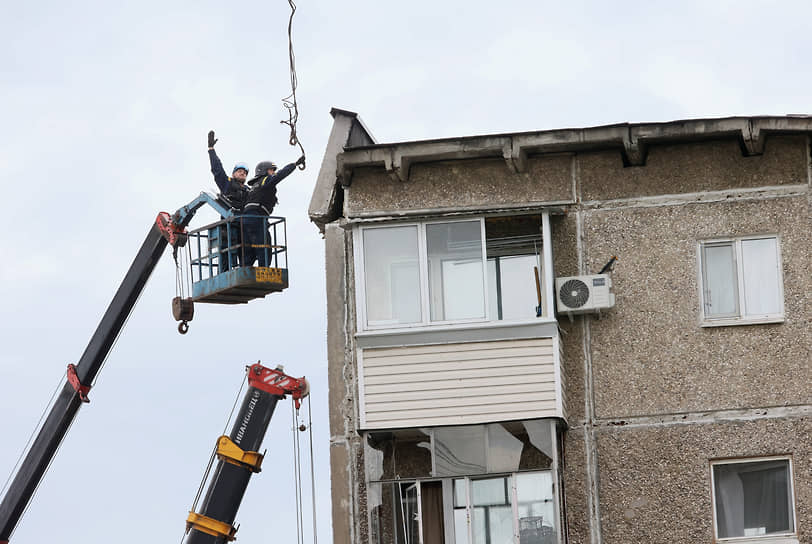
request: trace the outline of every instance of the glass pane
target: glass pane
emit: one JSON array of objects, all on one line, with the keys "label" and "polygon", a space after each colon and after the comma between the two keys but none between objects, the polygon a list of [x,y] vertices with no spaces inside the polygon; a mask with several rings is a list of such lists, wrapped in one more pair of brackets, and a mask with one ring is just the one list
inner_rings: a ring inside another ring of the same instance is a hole
[{"label": "glass pane", "polygon": [[485,318],[484,284],[484,273],[482,260],[481,227],[480,220],[426,225],[430,306],[432,321]]},{"label": "glass pane", "polygon": [[508,492],[510,479],[506,477],[471,481],[473,526],[474,535],[473,542],[487,544],[512,544],[514,534],[512,509]]},{"label": "glass pane", "polygon": [[475,474],[481,474],[486,472],[485,431],[484,425],[465,427],[448,427],[436,429],[434,434],[435,454],[435,468],[437,476],[445,476]]},{"label": "glass pane", "polygon": [[488,290],[488,312],[487,319],[491,321],[500,319],[498,303],[499,303],[497,292],[497,288],[496,259],[488,259],[486,263],[486,267]]},{"label": "glass pane", "polygon": [[406,489],[405,495],[403,499],[403,508],[405,519],[405,544],[419,544],[420,540],[419,533],[419,515],[417,501],[417,488],[415,484]]},{"label": "glass pane", "polygon": [[763,535],[778,533],[791,532],[794,526],[789,479],[789,464],[787,460],[775,461],[714,465],[714,483],[716,498],[716,514],[718,536],[722,538]]},{"label": "glass pane", "polygon": [[476,544],[514,544],[514,537],[512,514],[512,510],[510,506],[501,506],[499,507],[482,507],[473,509],[473,530],[474,528],[473,541]]},{"label": "glass pane", "polygon": [[490,473],[507,472],[513,472],[519,469],[520,461],[524,445],[522,441],[514,436],[509,432],[500,424],[489,424],[487,427],[488,437],[487,470]]},{"label": "glass pane", "polygon": [[404,226],[370,229],[363,229],[365,287],[367,319],[369,325],[392,325],[421,322],[417,226]]},{"label": "glass pane", "polygon": [[738,315],[738,302],[737,298],[735,262],[732,243],[714,245],[705,245],[703,252],[703,264],[705,307],[705,315],[709,317],[732,316]]},{"label": "glass pane", "polygon": [[553,501],[553,495],[552,476],[550,472],[539,472],[535,473],[523,473],[516,475],[517,481],[517,492],[520,542],[528,542],[551,543],[555,541],[555,519]]},{"label": "glass pane", "polygon": [[466,491],[466,479],[457,479],[453,481],[454,495],[454,507],[457,508],[461,507],[465,508],[467,504]]},{"label": "glass pane", "polygon": [[507,488],[507,477],[499,477],[501,478],[473,480],[471,484],[473,506],[479,506],[502,505],[509,504]]},{"label": "glass pane", "polygon": [[466,509],[464,508],[458,508],[454,510],[454,520],[455,540],[455,544],[468,544],[468,527]]},{"label": "glass pane", "polygon": [[745,315],[754,315],[777,314],[781,312],[781,305],[779,284],[780,280],[777,247],[777,241],[774,237],[766,239],[746,240],[741,241],[745,308]]},{"label": "glass pane", "polygon": [[517,319],[530,319],[536,316],[536,308],[538,301],[535,280],[534,268],[538,262],[535,255],[526,255],[522,256],[501,257],[499,261],[501,285],[501,299],[502,319],[506,320]]}]

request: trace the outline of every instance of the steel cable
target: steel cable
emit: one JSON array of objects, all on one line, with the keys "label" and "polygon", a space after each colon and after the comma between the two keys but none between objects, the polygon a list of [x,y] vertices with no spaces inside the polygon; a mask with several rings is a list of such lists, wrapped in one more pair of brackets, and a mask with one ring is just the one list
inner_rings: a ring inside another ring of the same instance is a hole
[{"label": "steel cable", "polygon": [[[296,127],[299,115],[296,94],[298,83],[295,66],[295,56],[293,47],[292,32],[293,17],[296,11],[296,6],[293,0],[288,0],[291,10],[288,27],[289,55],[289,66],[291,86],[291,94],[282,99],[283,106],[287,109],[289,117],[287,121],[283,120],[279,122],[290,126],[290,135],[289,142],[291,146],[299,146],[303,158],[305,155],[305,151],[298,137]],[[300,171],[306,169],[304,160],[299,166]]]}]

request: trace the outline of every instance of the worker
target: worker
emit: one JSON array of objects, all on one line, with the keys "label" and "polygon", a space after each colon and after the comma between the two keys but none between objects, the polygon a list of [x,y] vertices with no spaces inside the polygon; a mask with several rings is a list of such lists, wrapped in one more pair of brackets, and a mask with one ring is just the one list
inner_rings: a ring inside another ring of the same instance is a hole
[{"label": "worker", "polygon": [[[243,209],[249,189],[245,182],[249,172],[248,164],[239,162],[233,167],[231,177],[227,176],[220,160],[215,151],[213,146],[218,143],[213,130],[208,132],[208,151],[210,159],[211,169],[215,181],[220,191],[220,195],[227,205],[237,212]],[[232,223],[234,227],[228,230],[225,224],[219,229],[220,243],[222,248],[228,247],[229,235],[232,248],[240,244],[240,233],[241,229],[239,223]],[[219,263],[219,271],[223,272],[239,265],[242,251],[235,250],[221,252]]]},{"label": "worker", "polygon": [[266,240],[267,228],[267,218],[272,212],[278,201],[276,186],[294,170],[299,165],[304,163],[306,157],[302,155],[295,163],[290,163],[277,172],[277,165],[271,161],[262,161],[256,166],[255,175],[248,183],[250,190],[247,195],[243,211],[244,221],[243,225],[246,245],[243,266],[252,266],[256,259],[261,267],[269,266],[268,255],[264,247],[255,247],[269,245]]},{"label": "worker", "polygon": [[211,169],[215,181],[220,191],[221,196],[225,197],[227,203],[234,209],[242,209],[249,189],[245,183],[249,172],[249,167],[244,163],[236,163],[232,171],[231,177],[227,176],[221,162],[214,149],[217,140],[214,131],[209,131],[208,136],[208,151],[210,159]]}]

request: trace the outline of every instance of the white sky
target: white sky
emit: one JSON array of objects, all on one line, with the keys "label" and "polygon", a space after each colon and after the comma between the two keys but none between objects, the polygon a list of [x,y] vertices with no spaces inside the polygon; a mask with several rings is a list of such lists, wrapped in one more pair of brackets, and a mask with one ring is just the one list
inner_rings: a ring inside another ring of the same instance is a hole
[{"label": "white sky", "polygon": [[[182,540],[184,522],[215,440],[222,431],[247,363],[284,364],[289,373],[312,381],[319,542],[331,542],[328,453],[323,242],[305,213],[332,122],[328,112],[332,106],[357,111],[381,142],[632,122],[738,115],[810,113],[810,3],[782,1],[777,8],[758,1],[676,2],[413,1],[409,2],[300,0],[293,30],[299,82],[300,136],[309,158],[307,171],[294,173],[282,185],[276,214],[288,216],[291,287],[284,293],[240,307],[198,305],[189,335],[179,336],[169,308],[174,292],[173,264],[168,251],[160,263],[61,450],[11,541],[15,544],[50,542],[123,543]],[[289,146],[281,98],[289,94],[286,26],[289,8],[286,2],[163,2],[39,1],[3,3],[0,24],[0,177],[6,202],[0,234],[0,343],[0,436],[0,485],[5,479],[69,362],[76,363],[158,211],[173,211],[213,185],[206,152],[206,131],[216,129],[220,141],[216,147],[225,165],[271,159],[282,165],[297,158],[297,150]],[[238,542],[296,542],[290,401],[280,402],[264,444],[269,450],[262,473],[253,478],[239,514]]]}]

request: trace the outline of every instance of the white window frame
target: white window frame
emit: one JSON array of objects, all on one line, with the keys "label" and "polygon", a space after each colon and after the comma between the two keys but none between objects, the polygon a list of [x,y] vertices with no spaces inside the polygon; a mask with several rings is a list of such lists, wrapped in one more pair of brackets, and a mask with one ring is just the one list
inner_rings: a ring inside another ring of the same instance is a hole
[{"label": "white window frame", "polygon": [[[486,322],[488,314],[488,290],[487,277],[484,216],[468,218],[396,223],[384,225],[362,225],[354,229],[355,263],[356,276],[357,280],[355,285],[358,321],[358,330],[376,331],[381,330],[422,328],[455,324],[465,324]],[[432,321],[430,311],[428,257],[426,237],[426,225],[470,222],[479,221],[480,227],[483,282],[484,312],[484,317],[478,318],[455,320]],[[381,229],[408,226],[416,226],[418,239],[418,261],[420,292],[421,321],[416,323],[408,323],[373,325],[368,325],[366,302],[366,286],[363,235],[364,230]]]},{"label": "white window frame", "polygon": [[[769,457],[745,458],[715,460],[710,463],[711,504],[713,521],[714,541],[719,543],[740,544],[799,544],[797,536],[797,515],[796,498],[794,488],[794,474],[792,458],[788,456],[771,456]],[[751,536],[720,538],[718,532],[716,505],[716,491],[714,467],[727,464],[737,464],[767,462],[771,461],[787,461],[788,465],[789,494],[792,507],[793,526],[791,531],[784,533],[759,536]]]},{"label": "white window frame", "polygon": [[[748,236],[714,238],[700,241],[697,246],[697,270],[699,290],[699,326],[704,327],[712,327],[753,324],[776,323],[784,322],[785,318],[784,292],[783,285],[783,272],[780,235],[775,234],[765,234]],[[766,314],[744,314],[745,303],[744,274],[742,252],[742,242],[750,240],[761,240],[764,239],[773,239],[776,243],[776,262],[778,283],[777,288],[777,293],[780,310],[776,313]],[[733,256],[736,273],[736,291],[738,312],[738,316],[724,316],[716,317],[705,315],[706,297],[704,247],[721,244],[731,244],[733,251]]]},{"label": "white window frame", "polygon": [[[442,218],[420,221],[358,224],[353,229],[353,260],[355,275],[356,326],[358,331],[368,331],[372,333],[385,333],[414,330],[462,327],[474,325],[537,323],[541,321],[556,321],[550,304],[554,300],[553,283],[548,277],[552,277],[552,267],[551,238],[548,211],[541,211],[543,225],[542,242],[542,251],[538,256],[541,267],[542,304],[544,311],[542,318],[502,322],[488,319],[490,311],[488,272],[487,243],[484,216],[477,216],[457,218]],[[484,308],[484,318],[435,321],[431,320],[429,291],[428,262],[426,231],[427,225],[477,221],[480,221]],[[369,325],[367,317],[363,231],[367,229],[402,227],[413,226],[417,227],[419,281],[421,289],[420,295],[421,321],[416,323]]]},{"label": "white window frame", "polygon": [[552,498],[554,517],[554,527],[556,542],[562,542],[558,501],[555,480],[555,473],[552,469],[540,470],[492,474],[473,476],[463,476],[436,478],[428,477],[404,482],[400,485],[416,486],[418,526],[418,542],[422,544],[423,535],[422,484],[432,482],[441,482],[443,490],[443,517],[446,539],[453,538],[450,542],[455,542],[458,538],[454,521],[454,510],[463,508],[454,508],[454,500],[453,483],[457,480],[463,480],[465,488],[466,542],[473,542],[473,527],[472,482],[480,480],[507,478],[508,498],[511,510],[511,518],[513,533],[513,543],[518,544],[520,540],[519,513],[519,506],[517,484],[517,477],[522,474],[545,473],[550,473],[553,481]]}]

